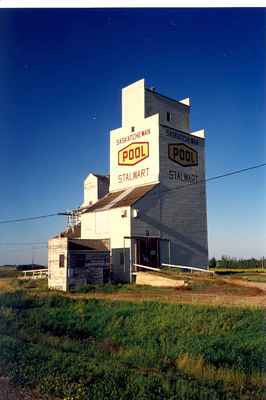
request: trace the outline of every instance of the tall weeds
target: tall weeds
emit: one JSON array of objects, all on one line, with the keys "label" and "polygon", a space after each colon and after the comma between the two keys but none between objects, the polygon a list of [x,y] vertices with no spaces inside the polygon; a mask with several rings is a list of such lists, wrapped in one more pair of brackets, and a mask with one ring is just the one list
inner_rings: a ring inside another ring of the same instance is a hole
[{"label": "tall weeds", "polygon": [[202,355],[195,357],[191,356],[187,353],[183,353],[178,356],[175,362],[177,368],[189,375],[197,379],[202,380],[208,380],[213,382],[217,382],[219,381],[239,387],[249,384],[257,386],[266,385],[266,375],[261,373],[255,372],[251,374],[246,374],[238,370],[226,368],[221,367],[217,368],[209,363],[206,363]]}]

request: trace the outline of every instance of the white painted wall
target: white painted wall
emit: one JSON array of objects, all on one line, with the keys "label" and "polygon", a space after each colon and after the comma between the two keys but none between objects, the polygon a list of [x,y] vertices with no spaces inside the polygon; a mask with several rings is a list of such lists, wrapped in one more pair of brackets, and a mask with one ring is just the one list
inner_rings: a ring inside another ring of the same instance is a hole
[{"label": "white painted wall", "polygon": [[98,199],[98,179],[91,173],[85,178],[84,183],[84,200],[81,206],[83,207],[91,205],[95,203]]},{"label": "white painted wall", "polygon": [[130,85],[122,89],[122,127],[127,128],[127,129],[136,124],[144,119],[145,99],[145,83],[144,79],[140,79],[142,80],[137,81]]},{"label": "white painted wall", "polygon": [[[135,121],[135,131],[132,133],[128,127],[124,127],[111,131],[110,140],[110,191],[122,190],[130,187],[134,187],[154,183],[159,181],[159,121],[158,114],[153,116]],[[140,146],[143,143],[148,143],[149,151],[148,157],[138,162],[134,165],[118,165],[119,152],[128,151],[130,145]]]},{"label": "white painted wall", "polygon": [[[53,238],[48,241],[48,288],[66,291],[67,289],[67,274],[68,252],[68,238]],[[59,266],[59,258],[60,254],[64,254],[65,262],[63,268]]]},{"label": "white painted wall", "polygon": [[[129,261],[128,256],[126,259],[126,266],[121,261],[121,255],[124,251],[124,246],[125,244],[127,256],[129,255],[130,243],[129,241],[124,242],[124,236],[131,236],[131,226],[130,207],[121,207],[108,210],[85,213],[81,215],[81,239],[105,239],[110,238],[110,245],[114,275],[114,279],[123,281],[128,277]],[[122,215],[126,211],[127,215],[126,217],[122,217]],[[124,268],[128,272],[124,273]]]},{"label": "white painted wall", "polygon": [[100,176],[97,176],[91,173],[85,178],[84,183],[84,199],[82,204],[81,207],[85,207],[93,204],[96,202],[107,193],[108,193],[108,181]]},{"label": "white painted wall", "polygon": [[[81,239],[105,239],[111,237],[111,247],[117,246],[120,247],[124,240],[120,241],[122,236],[130,234],[130,207],[120,207],[102,211],[98,211],[85,213],[80,215],[81,221]],[[121,217],[121,216],[125,210],[127,213],[127,217]]]}]

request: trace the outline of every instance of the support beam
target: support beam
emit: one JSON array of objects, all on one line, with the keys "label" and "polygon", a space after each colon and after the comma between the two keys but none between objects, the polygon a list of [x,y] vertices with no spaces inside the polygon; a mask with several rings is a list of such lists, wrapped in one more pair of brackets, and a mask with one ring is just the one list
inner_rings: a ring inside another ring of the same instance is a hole
[{"label": "support beam", "polygon": [[204,269],[196,267],[184,266],[175,265],[169,264],[164,264],[163,262],[162,266],[164,266],[174,268],[185,269],[198,271],[208,273],[213,273],[214,275],[214,272],[209,270],[210,269]]},{"label": "support beam", "polygon": [[160,272],[161,270],[161,269],[148,266],[146,266],[138,264],[133,264],[135,267],[142,268],[154,271]]}]

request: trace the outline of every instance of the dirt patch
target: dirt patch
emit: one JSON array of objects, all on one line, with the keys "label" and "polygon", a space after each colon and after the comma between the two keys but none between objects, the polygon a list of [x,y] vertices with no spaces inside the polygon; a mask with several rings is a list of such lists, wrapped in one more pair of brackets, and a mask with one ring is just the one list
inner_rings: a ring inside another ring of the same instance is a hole
[{"label": "dirt patch", "polygon": [[150,301],[157,301],[169,303],[175,303],[199,305],[221,306],[232,307],[266,307],[266,293],[258,287],[253,285],[242,285],[242,280],[240,279],[241,286],[231,281],[231,278],[225,279],[226,278],[208,277],[197,276],[190,274],[186,274],[186,280],[189,284],[188,288],[149,288],[145,290],[141,289],[141,286],[136,286],[133,291],[123,292],[120,291],[112,293],[97,292],[84,294],[67,294],[72,297],[101,299],[119,301],[131,301],[135,302]]},{"label": "dirt patch", "polygon": [[148,285],[156,287],[182,287],[185,285],[185,281],[162,276],[146,272],[137,272],[136,275],[136,284],[139,285]]},{"label": "dirt patch", "polygon": [[266,283],[262,282],[259,282],[249,281],[245,279],[227,278],[228,279],[224,279],[224,282],[240,287],[251,288],[255,288],[260,291],[266,292]]},{"label": "dirt patch", "polygon": [[255,296],[262,295],[263,293],[264,292],[260,289],[256,287],[247,287],[240,285],[234,285],[234,284],[230,282],[230,283],[231,284],[223,282],[225,283],[215,283],[215,284],[197,288],[197,284],[196,286],[195,284],[192,290],[196,293],[209,294],[221,295],[242,296]]},{"label": "dirt patch", "polygon": [[[266,308],[266,298],[265,283],[257,282],[251,282],[243,279],[225,278],[214,276],[209,277],[195,274],[180,274],[175,279],[183,279],[189,284],[188,288],[166,288],[138,286],[131,285],[128,289],[123,288],[110,292],[103,292],[100,288],[88,293],[73,293],[55,292],[63,296],[80,299],[97,299],[140,302],[145,301],[157,301],[169,303],[177,303],[235,307],[261,307]],[[0,292],[16,290],[12,279],[2,279],[0,281]],[[31,290],[39,296],[43,295],[47,296],[47,291],[42,292],[41,290],[36,292],[37,289],[28,289],[30,293]],[[48,293],[52,295],[56,293],[52,291]]]},{"label": "dirt patch", "polygon": [[197,293],[181,290],[173,290],[166,293],[143,293],[139,292],[129,293],[100,293],[78,294],[68,294],[67,296],[74,298],[99,299],[117,301],[130,301],[134,302],[153,301],[157,301],[169,303],[191,304],[196,305],[222,306],[231,307],[266,307],[266,295],[247,295],[243,296],[237,295],[210,293]]},{"label": "dirt patch", "polygon": [[105,340],[99,343],[98,345],[99,349],[103,350],[103,351],[111,353],[115,353],[119,352],[120,348],[120,346],[112,340],[110,339],[105,339]]}]

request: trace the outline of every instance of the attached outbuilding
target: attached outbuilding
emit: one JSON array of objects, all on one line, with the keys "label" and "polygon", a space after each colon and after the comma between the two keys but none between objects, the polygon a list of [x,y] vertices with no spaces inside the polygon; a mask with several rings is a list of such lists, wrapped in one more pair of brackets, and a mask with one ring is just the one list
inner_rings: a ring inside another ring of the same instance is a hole
[{"label": "attached outbuilding", "polygon": [[58,237],[49,240],[48,245],[48,276],[49,288],[53,289],[66,291],[84,286],[90,284],[100,284],[109,282],[111,269],[110,257],[109,240],[97,240],[75,239],[70,239],[67,237]]}]

